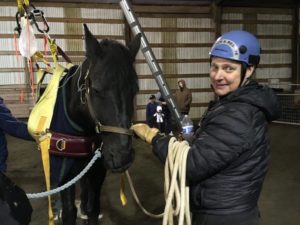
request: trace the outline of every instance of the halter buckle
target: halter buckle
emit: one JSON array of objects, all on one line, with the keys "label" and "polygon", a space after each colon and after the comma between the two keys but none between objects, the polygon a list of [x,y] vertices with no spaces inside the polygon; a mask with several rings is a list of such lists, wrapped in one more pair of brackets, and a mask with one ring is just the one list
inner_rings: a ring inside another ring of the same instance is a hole
[{"label": "halter buckle", "polygon": [[99,134],[101,133],[101,127],[103,125],[99,122],[97,122],[95,128],[96,133]]}]

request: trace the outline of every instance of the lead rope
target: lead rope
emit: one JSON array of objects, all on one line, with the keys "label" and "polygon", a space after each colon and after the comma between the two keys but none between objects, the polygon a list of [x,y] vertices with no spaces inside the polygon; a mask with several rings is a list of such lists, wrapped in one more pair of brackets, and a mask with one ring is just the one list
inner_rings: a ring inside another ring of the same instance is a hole
[{"label": "lead rope", "polygon": [[63,185],[54,189],[51,190],[38,193],[28,193],[26,194],[29,199],[33,199],[47,197],[51,195],[56,194],[68,188],[74,184],[84,176],[93,165],[98,158],[101,158],[101,150],[102,146],[95,151],[95,152],[93,157],[83,170],[77,175],[72,179]]},{"label": "lead rope", "polygon": [[164,184],[165,200],[166,204],[165,205],[164,212],[160,214],[155,214],[151,213],[143,207],[138,197],[128,170],[125,172],[128,180],[128,182],[134,198],[136,202],[143,212],[147,215],[154,218],[163,218],[163,225],[174,225],[174,217],[178,217],[178,225],[191,225],[191,217],[189,205],[189,188],[186,184],[186,163],[188,152],[190,148],[188,142],[184,141],[180,142],[176,140],[176,138],[172,137],[169,142],[167,159],[165,165],[164,172],[165,180]]}]

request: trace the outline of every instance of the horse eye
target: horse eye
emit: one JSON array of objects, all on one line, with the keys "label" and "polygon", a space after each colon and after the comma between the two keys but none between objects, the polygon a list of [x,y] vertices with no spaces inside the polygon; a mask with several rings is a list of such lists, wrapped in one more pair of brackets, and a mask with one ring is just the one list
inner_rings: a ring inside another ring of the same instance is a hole
[{"label": "horse eye", "polygon": [[104,98],[106,95],[105,91],[96,89],[94,88],[92,88],[92,90],[97,97],[99,97]]}]

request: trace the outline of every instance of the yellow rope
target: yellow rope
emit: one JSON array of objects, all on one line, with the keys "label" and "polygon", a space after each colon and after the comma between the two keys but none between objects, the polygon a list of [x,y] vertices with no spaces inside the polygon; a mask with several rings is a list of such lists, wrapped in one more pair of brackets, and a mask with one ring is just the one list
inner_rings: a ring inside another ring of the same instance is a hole
[{"label": "yellow rope", "polygon": [[140,202],[136,192],[131,178],[128,170],[125,172],[134,198],[136,202],[144,213],[150,217],[159,218],[163,218],[163,225],[173,225],[174,221],[174,216],[178,217],[178,225],[191,225],[191,218],[189,204],[189,188],[186,184],[186,163],[188,152],[190,148],[188,142],[184,141],[180,142],[176,140],[176,138],[172,137],[169,142],[167,161],[166,159],[164,174],[165,172],[165,180],[164,184],[165,194],[165,199],[166,205],[163,213],[159,214],[155,214],[151,213],[144,208]]},{"label": "yellow rope", "polygon": [[167,160],[165,164],[165,193],[166,203],[164,213],[163,221],[163,225],[173,225],[173,217],[175,216],[179,217],[178,220],[178,225],[188,224],[186,225],[191,225],[190,211],[189,204],[189,188],[186,184],[186,163],[188,152],[190,148],[188,142],[184,141],[180,142],[176,140],[176,138],[172,137],[169,142],[169,148],[168,153]]}]

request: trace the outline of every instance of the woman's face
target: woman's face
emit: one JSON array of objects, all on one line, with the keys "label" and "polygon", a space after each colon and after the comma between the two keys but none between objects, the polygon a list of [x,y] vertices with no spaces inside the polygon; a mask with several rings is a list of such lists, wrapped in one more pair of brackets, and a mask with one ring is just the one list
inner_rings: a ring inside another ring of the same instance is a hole
[{"label": "woman's face", "polygon": [[[210,71],[210,76],[213,88],[216,95],[220,96],[224,96],[237,89],[240,85],[241,73],[241,69],[242,65],[239,63],[234,61],[216,57],[213,57],[211,62]],[[248,68],[246,72],[245,80],[252,74],[253,70],[249,68]]]}]

